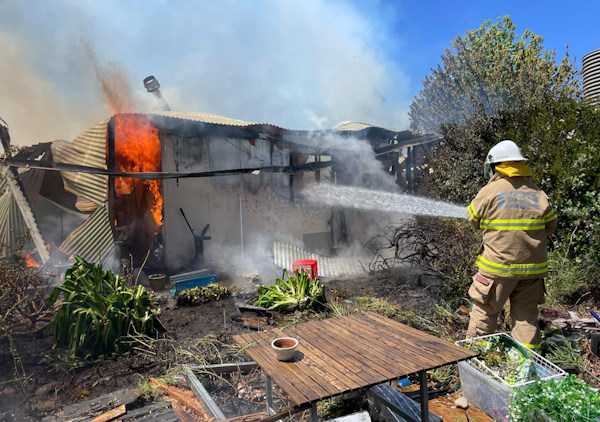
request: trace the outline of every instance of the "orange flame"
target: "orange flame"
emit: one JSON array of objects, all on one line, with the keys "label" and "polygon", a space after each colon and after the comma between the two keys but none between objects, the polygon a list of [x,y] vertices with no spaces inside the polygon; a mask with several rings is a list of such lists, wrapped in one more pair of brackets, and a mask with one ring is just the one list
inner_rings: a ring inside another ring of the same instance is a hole
[{"label": "orange flame", "polygon": [[29,267],[39,268],[39,263],[33,258],[31,254],[27,253],[25,253],[26,266]]},{"label": "orange flame", "polygon": [[[115,165],[117,171],[138,172],[161,172],[161,148],[157,129],[142,115],[115,115]],[[143,186],[153,194],[153,203],[151,207],[151,211],[157,226],[161,226],[163,222],[162,212],[163,200],[161,193],[161,180],[143,180]],[[115,188],[117,195],[131,194],[133,190],[134,180],[130,178],[115,177]]]}]

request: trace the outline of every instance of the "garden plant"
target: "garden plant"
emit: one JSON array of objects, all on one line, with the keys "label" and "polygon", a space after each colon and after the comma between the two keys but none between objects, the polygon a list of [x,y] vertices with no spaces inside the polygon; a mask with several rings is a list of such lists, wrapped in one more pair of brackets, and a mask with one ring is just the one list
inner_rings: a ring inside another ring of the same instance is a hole
[{"label": "garden plant", "polygon": [[326,302],[323,286],[317,278],[312,278],[309,272],[301,269],[290,275],[285,269],[281,278],[277,278],[274,284],[267,286],[260,286],[257,299],[254,303],[255,306],[259,306],[273,310],[284,312],[302,311],[321,308]]},{"label": "garden plant", "polygon": [[228,288],[217,283],[211,283],[204,287],[195,287],[181,291],[177,297],[177,306],[193,306],[229,297],[230,293]]},{"label": "garden plant", "polygon": [[516,389],[511,400],[509,417],[511,421],[517,422],[534,421],[579,422],[596,421],[600,414],[600,395],[598,391],[573,375],[568,375],[560,381],[552,380],[535,382],[526,390]]},{"label": "garden plant", "polygon": [[66,348],[74,356],[86,359],[93,359],[103,355],[121,354],[130,350],[135,342],[129,335],[143,335],[154,336],[162,327],[158,319],[161,309],[154,306],[148,291],[141,285],[129,287],[124,279],[109,270],[104,271],[101,264],[90,263],[77,256],[74,265],[66,271],[64,283],[53,290],[48,299],[48,306],[53,307],[61,295],[63,299],[47,329],[55,338],[55,347]]}]

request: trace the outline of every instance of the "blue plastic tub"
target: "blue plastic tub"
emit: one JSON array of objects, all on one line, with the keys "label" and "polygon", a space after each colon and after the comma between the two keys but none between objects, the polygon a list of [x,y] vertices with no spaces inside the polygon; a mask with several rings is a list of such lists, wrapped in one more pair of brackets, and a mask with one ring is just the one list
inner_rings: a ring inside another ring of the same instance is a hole
[{"label": "blue plastic tub", "polygon": [[217,283],[217,275],[209,275],[207,276],[197,277],[192,279],[184,280],[177,281],[173,283],[173,287],[170,292],[171,297],[173,297],[180,292],[184,290],[189,289],[196,287],[204,287],[212,283]]}]

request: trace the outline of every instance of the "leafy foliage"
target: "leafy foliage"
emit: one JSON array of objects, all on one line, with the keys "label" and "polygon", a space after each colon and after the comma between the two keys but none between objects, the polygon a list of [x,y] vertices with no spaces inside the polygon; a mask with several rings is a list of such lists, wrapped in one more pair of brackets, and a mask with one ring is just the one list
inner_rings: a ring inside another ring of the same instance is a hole
[{"label": "leafy foliage", "polygon": [[571,375],[568,375],[560,381],[539,381],[533,384],[527,389],[515,389],[510,405],[509,419],[516,422],[543,421],[552,420],[566,422],[582,422],[595,420],[600,414],[600,395],[597,390],[592,388],[581,380]]},{"label": "leafy foliage", "polygon": [[116,276],[109,270],[103,271],[102,266],[87,262],[77,256],[74,265],[66,271],[64,283],[53,290],[48,299],[48,306],[53,306],[62,294],[64,300],[59,306],[47,330],[54,334],[55,346],[67,348],[75,356],[87,359],[92,359],[102,355],[120,354],[129,350],[136,343],[126,338],[130,334],[144,334],[153,336],[161,326],[158,320],[160,309],[154,308],[147,290],[139,285],[129,288],[123,278]]},{"label": "leafy foliage", "polygon": [[549,265],[551,270],[546,281],[547,294],[550,302],[553,304],[581,304],[588,300],[595,298],[600,298],[600,265],[599,258],[595,251],[586,251],[580,256],[569,257],[562,250],[556,250],[549,253]]},{"label": "leafy foliage", "polygon": [[519,38],[515,33],[515,26],[509,16],[505,16],[493,25],[489,20],[483,23],[479,29],[466,32],[464,36],[458,36],[451,43],[451,48],[447,48],[441,58],[441,64],[428,75],[423,82],[423,87],[410,106],[411,129],[439,133],[441,125],[452,123],[461,124],[480,107],[487,115],[493,115],[497,112],[517,105],[527,106],[530,102],[545,98],[571,97],[579,95],[581,87],[574,62],[569,61],[568,52],[556,65],[556,52],[546,50],[543,46],[543,37],[526,30]]},{"label": "leafy foliage", "polygon": [[[576,369],[578,373],[582,373],[590,367],[590,361],[586,355],[581,350],[576,347],[563,335],[556,335],[552,337],[558,338],[558,341],[550,340],[545,340],[542,344],[543,350],[546,350],[545,357],[551,362],[564,369]],[[584,339],[581,343],[585,342],[587,346],[587,339]]]},{"label": "leafy foliage", "polygon": [[482,165],[488,149],[502,139],[512,139],[520,146],[534,173],[533,181],[548,194],[559,217],[554,246],[571,258],[575,256],[581,257],[589,252],[597,256],[600,243],[600,180],[597,176],[600,172],[600,110],[586,103],[569,98],[551,99],[501,112],[495,117],[487,116],[481,109],[472,116],[465,125],[449,125],[444,127],[445,142],[433,153],[426,158],[431,172],[424,174],[421,181],[424,186],[423,193],[466,205],[486,182],[483,176]]},{"label": "leafy foliage", "polygon": [[295,271],[291,277],[285,269],[281,278],[277,278],[274,284],[267,286],[260,286],[257,299],[254,303],[255,306],[259,306],[274,310],[285,312],[292,312],[296,310],[302,311],[319,308],[326,303],[326,300],[323,286],[317,278],[311,278],[309,272],[302,269]]},{"label": "leafy foliage", "polygon": [[[485,341],[474,339],[461,344],[462,346],[479,353],[478,360],[482,362],[502,379],[510,385],[514,385],[533,380],[538,378],[535,366],[528,350],[509,336],[499,335],[490,337]],[[471,364],[476,365],[475,361]]]},{"label": "leafy foliage", "polygon": [[229,296],[230,292],[228,288],[217,283],[211,283],[204,287],[195,287],[181,291],[177,297],[177,306],[193,306],[221,299]]}]

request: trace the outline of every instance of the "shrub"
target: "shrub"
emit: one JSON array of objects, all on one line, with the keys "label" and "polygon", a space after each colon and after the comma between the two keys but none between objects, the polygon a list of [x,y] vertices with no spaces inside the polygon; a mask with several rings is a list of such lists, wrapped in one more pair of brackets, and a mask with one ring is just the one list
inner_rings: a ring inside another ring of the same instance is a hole
[{"label": "shrub", "polygon": [[180,292],[177,298],[177,306],[192,306],[201,304],[227,297],[230,295],[229,289],[216,283],[211,283],[204,287],[196,287],[184,290]]},{"label": "shrub", "polygon": [[54,334],[55,346],[67,348],[75,356],[87,359],[92,359],[102,355],[121,354],[129,350],[136,341],[131,339],[125,341],[130,334],[142,334],[154,336],[162,326],[157,319],[161,309],[153,307],[148,291],[144,287],[139,285],[129,288],[123,278],[115,275],[109,270],[103,271],[102,266],[87,262],[77,256],[75,264],[66,271],[64,283],[52,291],[47,304],[52,307],[62,293],[63,301],[59,306],[47,330]]},{"label": "shrub", "polygon": [[475,271],[473,266],[480,237],[470,228],[469,224],[462,220],[432,217],[419,217],[413,220],[405,220],[402,225],[389,227],[387,234],[376,236],[367,243],[367,249],[373,253],[369,268],[373,271],[388,270],[397,266],[410,266],[418,268],[424,271],[432,271],[440,275],[444,278],[441,294],[442,298],[450,307],[457,307],[465,296],[467,287],[470,283],[470,277]]},{"label": "shrub", "polygon": [[[27,333],[37,329],[39,323],[44,321],[49,312],[45,305],[45,288],[48,284],[41,280],[38,268],[28,267],[23,256],[22,245],[12,245],[17,252],[8,260],[0,260],[0,341],[6,337],[9,351],[13,361],[13,369],[14,381],[18,383],[21,391],[27,391],[31,384],[31,379],[26,372],[18,349],[13,336],[17,334]],[[0,247],[9,257],[12,253],[8,248]]]},{"label": "shrub", "polygon": [[547,292],[550,304],[580,304],[591,299],[596,301],[600,296],[600,258],[594,253],[588,252],[581,256],[570,258],[566,257],[561,251],[554,251],[549,254],[549,262],[550,270],[549,275],[546,281]]}]

